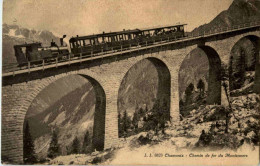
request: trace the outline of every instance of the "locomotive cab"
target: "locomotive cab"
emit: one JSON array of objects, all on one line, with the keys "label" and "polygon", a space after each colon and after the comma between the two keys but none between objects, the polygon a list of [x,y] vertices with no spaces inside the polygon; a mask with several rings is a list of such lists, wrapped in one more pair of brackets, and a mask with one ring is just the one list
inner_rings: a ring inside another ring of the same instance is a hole
[{"label": "locomotive cab", "polygon": [[41,55],[37,55],[38,49],[40,46],[41,48],[41,43],[30,43],[32,44],[28,44],[16,45],[14,46],[15,54],[17,61],[19,65],[20,66],[26,63],[28,63],[28,61],[32,61],[36,58],[33,57],[37,57]]}]

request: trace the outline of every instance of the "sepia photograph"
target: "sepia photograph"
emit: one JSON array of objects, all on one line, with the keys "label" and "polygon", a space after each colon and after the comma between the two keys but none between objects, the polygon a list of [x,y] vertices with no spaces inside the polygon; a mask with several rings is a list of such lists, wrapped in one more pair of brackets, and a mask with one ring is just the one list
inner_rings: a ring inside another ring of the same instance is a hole
[{"label": "sepia photograph", "polygon": [[260,117],[260,0],[56,0],[2,0],[2,34],[1,118],[1,165],[7,165],[259,165]]}]

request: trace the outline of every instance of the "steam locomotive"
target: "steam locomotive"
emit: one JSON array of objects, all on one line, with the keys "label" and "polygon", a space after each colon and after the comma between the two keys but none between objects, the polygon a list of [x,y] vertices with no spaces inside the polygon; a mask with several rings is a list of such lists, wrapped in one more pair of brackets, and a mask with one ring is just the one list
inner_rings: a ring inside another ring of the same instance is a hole
[{"label": "steam locomotive", "polygon": [[28,63],[33,64],[42,63],[43,59],[47,63],[50,61],[56,60],[60,61],[65,60],[72,57],[84,56],[85,57],[98,56],[97,53],[121,50],[136,46],[146,46],[156,42],[177,39],[181,38],[185,36],[184,29],[185,24],[179,24],[177,25],[162,27],[144,29],[122,30],[124,31],[112,32],[106,33],[104,32],[100,34],[84,36],[78,36],[70,38],[69,44],[71,51],[70,53],[68,47],[63,45],[63,40],[66,36],[65,34],[60,40],[60,47],[54,42],[52,40],[50,47],[42,47],[40,43],[36,43],[17,45],[14,46],[15,54],[19,66],[24,66],[28,64]]}]

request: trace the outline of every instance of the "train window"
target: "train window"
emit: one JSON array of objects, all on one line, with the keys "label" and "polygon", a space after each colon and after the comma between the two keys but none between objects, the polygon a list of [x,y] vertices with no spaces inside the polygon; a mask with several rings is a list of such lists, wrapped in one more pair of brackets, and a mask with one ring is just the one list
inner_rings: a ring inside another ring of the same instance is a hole
[{"label": "train window", "polygon": [[118,36],[115,36],[115,40],[117,41],[120,41]]},{"label": "train window", "polygon": [[94,44],[97,45],[99,44],[99,42],[98,38],[94,38]]},{"label": "train window", "polygon": [[79,46],[82,46],[83,45],[81,40],[79,40],[78,43]]},{"label": "train window", "polygon": [[144,35],[146,36],[150,36],[150,35],[149,31],[144,31]]},{"label": "train window", "polygon": [[24,55],[25,53],[26,55],[26,47],[21,47],[21,49]]},{"label": "train window", "polygon": [[91,45],[90,39],[87,39],[83,41],[83,44],[86,44],[83,46],[87,46]]},{"label": "train window", "polygon": [[114,36],[115,41],[119,41],[118,40],[117,36]]},{"label": "train window", "polygon": [[112,42],[116,42],[117,41],[117,37],[115,36],[111,36],[111,38]]},{"label": "train window", "polygon": [[109,37],[106,37],[104,38],[105,42],[111,42]]},{"label": "train window", "polygon": [[119,35],[117,36],[119,40],[117,41],[119,41],[123,40],[123,36],[121,35]]},{"label": "train window", "polygon": [[72,42],[72,43],[73,48],[77,47],[75,46],[75,42]]},{"label": "train window", "polygon": [[97,37],[98,43],[102,43],[103,41],[102,37],[98,37],[98,39]]},{"label": "train window", "polygon": [[132,35],[130,34],[128,34],[128,40],[132,39]]},{"label": "train window", "polygon": [[183,31],[184,29],[184,27],[182,25],[180,28],[180,31]]},{"label": "train window", "polygon": [[107,43],[108,42],[108,38],[107,37],[103,37],[102,39],[104,43]]},{"label": "train window", "polygon": [[125,40],[129,40],[128,35],[126,34],[124,34],[124,38]]}]

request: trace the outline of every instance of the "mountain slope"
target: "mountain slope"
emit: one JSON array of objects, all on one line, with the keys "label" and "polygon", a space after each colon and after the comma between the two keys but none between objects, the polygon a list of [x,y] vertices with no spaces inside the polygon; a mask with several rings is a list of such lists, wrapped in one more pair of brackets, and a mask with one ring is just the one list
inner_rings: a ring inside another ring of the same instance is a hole
[{"label": "mountain slope", "polygon": [[87,130],[91,133],[89,134],[92,135],[92,131],[94,118],[95,104],[95,94],[91,84],[87,83],[71,92],[66,95],[41,112],[37,114],[27,114],[26,119],[29,123],[31,129],[31,133],[34,139],[35,147],[38,157],[42,158],[46,157],[49,146],[48,142],[50,142],[51,136],[51,131],[54,129],[58,129],[58,133],[59,143],[61,146],[62,154],[67,154],[67,148],[70,148],[73,139],[77,136],[82,143],[84,135]]},{"label": "mountain slope", "polygon": [[258,0],[234,0],[233,2],[228,9],[222,12],[211,21],[210,23],[202,25],[197,28],[195,28],[192,32],[196,33],[206,31],[212,30],[218,27],[230,27],[236,25],[253,21],[260,21],[260,1]]}]

